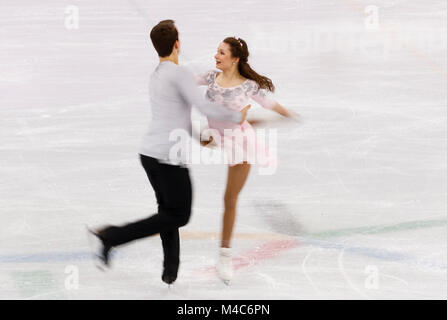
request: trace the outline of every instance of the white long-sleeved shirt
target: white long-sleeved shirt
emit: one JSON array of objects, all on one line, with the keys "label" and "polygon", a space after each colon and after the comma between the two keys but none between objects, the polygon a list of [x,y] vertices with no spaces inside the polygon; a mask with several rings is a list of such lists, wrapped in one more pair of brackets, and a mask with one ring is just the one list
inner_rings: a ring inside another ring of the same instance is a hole
[{"label": "white long-sleeved shirt", "polygon": [[197,86],[194,75],[186,68],[169,61],[162,61],[156,68],[152,74],[149,85],[149,90],[151,110],[152,117],[147,131],[143,138],[140,153],[168,163],[178,164],[178,158],[173,159],[170,156],[170,150],[178,141],[170,141],[169,137],[171,132],[176,129],[184,129],[190,136],[192,131],[191,118],[191,107],[193,105],[202,113],[210,118],[237,123],[241,121],[241,113],[229,109],[206,100]]}]

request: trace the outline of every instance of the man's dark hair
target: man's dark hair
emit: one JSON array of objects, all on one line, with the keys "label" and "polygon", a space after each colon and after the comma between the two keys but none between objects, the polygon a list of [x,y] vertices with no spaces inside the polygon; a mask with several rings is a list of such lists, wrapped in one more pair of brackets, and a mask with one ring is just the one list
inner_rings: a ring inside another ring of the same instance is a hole
[{"label": "man's dark hair", "polygon": [[163,20],[158,23],[151,31],[150,36],[154,47],[160,57],[165,57],[170,55],[173,49],[174,44],[178,39],[178,32],[173,20]]}]

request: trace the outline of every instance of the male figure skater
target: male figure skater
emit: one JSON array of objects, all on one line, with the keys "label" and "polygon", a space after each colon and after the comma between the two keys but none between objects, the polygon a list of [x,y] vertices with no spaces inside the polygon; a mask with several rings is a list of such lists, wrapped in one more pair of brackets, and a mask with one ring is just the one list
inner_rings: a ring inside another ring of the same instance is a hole
[{"label": "male figure skater", "polygon": [[150,35],[152,43],[158,54],[160,62],[151,76],[149,89],[152,117],[148,132],[144,137],[140,155],[141,163],[154,190],[158,205],[158,212],[148,218],[121,226],[109,226],[91,232],[100,240],[101,247],[98,257],[104,265],[109,266],[109,253],[112,248],[135,240],[160,233],[164,255],[162,279],[165,283],[170,284],[176,280],[179,266],[180,245],[178,228],[187,224],[190,218],[192,201],[192,190],[188,168],[173,162],[169,155],[170,148],[177,142],[169,140],[169,135],[172,130],[181,128],[191,134],[191,106],[195,105],[201,112],[209,117],[221,120],[241,123],[245,120],[248,106],[240,112],[236,112],[219,105],[207,101],[202,95],[196,85],[196,81],[192,73],[185,68],[178,65],[178,58],[180,46],[178,31],[173,20],[163,20],[152,29]]}]

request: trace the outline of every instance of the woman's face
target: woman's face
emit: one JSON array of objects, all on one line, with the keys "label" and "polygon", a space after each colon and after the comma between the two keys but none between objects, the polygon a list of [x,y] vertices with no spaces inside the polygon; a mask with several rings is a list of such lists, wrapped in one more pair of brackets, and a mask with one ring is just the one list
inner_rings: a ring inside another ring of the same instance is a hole
[{"label": "woman's face", "polygon": [[214,56],[216,61],[216,68],[220,69],[221,70],[225,70],[229,69],[234,66],[233,62],[237,63],[238,59],[231,56],[230,46],[226,43],[222,42],[218,47],[216,55]]}]

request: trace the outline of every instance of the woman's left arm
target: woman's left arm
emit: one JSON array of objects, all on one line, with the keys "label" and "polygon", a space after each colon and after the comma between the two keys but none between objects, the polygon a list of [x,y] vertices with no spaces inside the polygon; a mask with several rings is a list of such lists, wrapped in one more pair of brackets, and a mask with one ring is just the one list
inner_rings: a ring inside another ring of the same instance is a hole
[{"label": "woman's left arm", "polygon": [[285,117],[295,119],[296,121],[297,116],[296,114],[289,110],[284,107],[277,102],[266,94],[265,90],[261,89],[260,89],[253,93],[251,97],[254,101],[258,102],[261,106],[267,109],[269,109]]},{"label": "woman's left arm", "polygon": [[285,117],[290,118],[297,118],[297,115],[284,107],[278,103],[276,102],[272,109],[270,110],[274,111],[279,114]]}]

